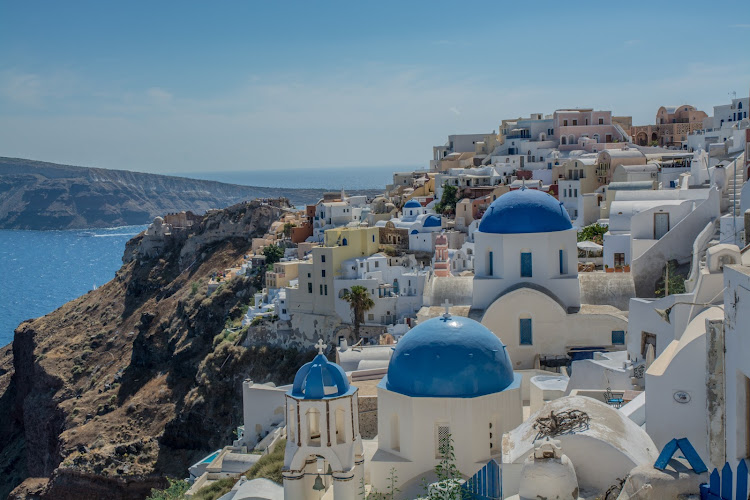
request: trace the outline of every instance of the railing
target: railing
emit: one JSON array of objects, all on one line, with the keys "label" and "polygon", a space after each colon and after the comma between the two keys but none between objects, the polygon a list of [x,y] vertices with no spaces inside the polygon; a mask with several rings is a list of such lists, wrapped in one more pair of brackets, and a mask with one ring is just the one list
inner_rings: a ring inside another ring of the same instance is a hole
[{"label": "railing", "polygon": [[703,483],[700,487],[700,494],[701,500],[746,500],[748,497],[748,467],[745,460],[741,459],[737,468],[736,484],[733,480],[733,473],[729,463],[725,463],[720,474],[717,468],[712,471],[708,484]]}]

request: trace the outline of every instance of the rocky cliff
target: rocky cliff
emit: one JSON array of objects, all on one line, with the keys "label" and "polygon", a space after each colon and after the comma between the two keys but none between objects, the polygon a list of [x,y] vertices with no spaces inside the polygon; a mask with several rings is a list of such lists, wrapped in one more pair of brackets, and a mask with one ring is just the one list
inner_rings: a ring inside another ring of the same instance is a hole
[{"label": "rocky cliff", "polygon": [[75,229],[147,224],[159,215],[184,211],[202,213],[211,208],[222,208],[248,199],[287,197],[295,205],[313,203],[322,198],[323,189],[287,189],[244,186],[169,176],[108,169],[68,166],[22,159],[0,157],[0,229],[31,229],[44,230]]},{"label": "rocky cliff", "polygon": [[235,278],[206,297],[206,284],[212,272],[226,268],[251,248],[251,238],[262,235],[280,214],[280,208],[251,201],[208,214],[194,228],[168,237],[157,255],[145,256],[138,250],[148,236],[142,233],[128,243],[122,266],[112,281],[41,318],[25,322],[17,328],[13,344],[0,350],[0,473],[0,499],[11,493],[11,498],[76,499],[112,498],[143,499],[152,487],[163,487],[166,475],[184,477],[188,466],[209,452],[232,441],[232,429],[242,423],[241,381],[248,376],[258,381],[289,382],[299,366],[315,354],[266,346],[243,347],[220,336],[226,322],[239,317],[254,290],[250,279]]}]

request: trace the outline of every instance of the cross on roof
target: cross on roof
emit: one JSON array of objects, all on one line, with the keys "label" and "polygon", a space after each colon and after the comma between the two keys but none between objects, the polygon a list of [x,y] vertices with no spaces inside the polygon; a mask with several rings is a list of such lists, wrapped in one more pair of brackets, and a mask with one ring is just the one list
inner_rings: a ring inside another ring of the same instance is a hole
[{"label": "cross on roof", "polygon": [[447,320],[451,317],[450,310],[451,304],[448,299],[446,299],[443,305],[445,309],[445,313],[443,314],[443,318]]},{"label": "cross on roof", "polygon": [[321,337],[318,342],[314,347],[318,349],[319,354],[323,354],[323,351],[326,346]]}]

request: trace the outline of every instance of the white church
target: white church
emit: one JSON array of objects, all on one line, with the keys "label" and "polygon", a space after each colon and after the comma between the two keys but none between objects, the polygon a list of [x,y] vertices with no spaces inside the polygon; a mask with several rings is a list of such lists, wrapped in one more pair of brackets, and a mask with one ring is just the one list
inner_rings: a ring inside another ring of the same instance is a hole
[{"label": "white church", "polygon": [[542,356],[564,356],[576,349],[598,348],[624,349],[627,319],[618,308],[610,306],[582,305],[578,273],[577,232],[562,204],[552,196],[538,190],[521,188],[498,197],[484,214],[474,235],[475,269],[471,317],[479,321],[497,335],[507,347],[516,369],[534,368]]}]

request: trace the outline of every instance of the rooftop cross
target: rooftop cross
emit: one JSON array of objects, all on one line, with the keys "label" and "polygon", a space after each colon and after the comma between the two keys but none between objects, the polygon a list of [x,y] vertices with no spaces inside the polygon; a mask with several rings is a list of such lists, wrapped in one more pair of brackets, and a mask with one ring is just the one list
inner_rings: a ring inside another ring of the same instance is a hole
[{"label": "rooftop cross", "polygon": [[451,304],[448,299],[446,299],[443,305],[445,309],[445,313],[443,314],[443,318],[446,320],[450,318],[451,317],[450,310]]},{"label": "rooftop cross", "polygon": [[321,338],[318,342],[317,345],[316,343],[314,347],[318,349],[319,354],[323,354],[323,351],[326,346],[326,345]]}]

